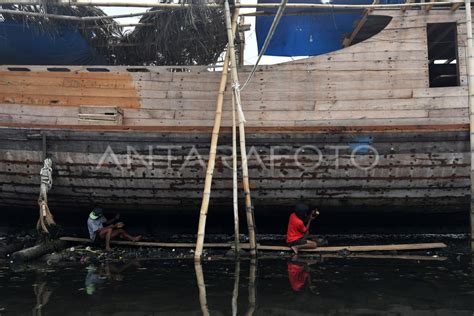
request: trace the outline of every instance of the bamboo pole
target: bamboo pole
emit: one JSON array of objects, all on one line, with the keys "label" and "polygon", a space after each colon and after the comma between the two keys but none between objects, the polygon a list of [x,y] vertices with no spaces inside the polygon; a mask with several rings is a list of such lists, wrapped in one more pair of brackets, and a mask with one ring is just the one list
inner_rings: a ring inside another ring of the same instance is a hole
[{"label": "bamboo pole", "polygon": [[[464,0],[446,0],[448,1],[434,2],[406,3],[400,4],[328,4],[306,3],[292,3],[287,5],[288,8],[309,8],[335,10],[348,9],[354,10],[373,9],[396,9],[418,7],[422,7],[450,6],[460,3],[464,3]],[[146,1],[144,0],[139,1],[121,0],[110,1],[100,0],[59,0],[53,4],[59,5],[72,6],[91,6],[114,7],[140,7],[163,8],[167,8],[171,9],[182,8],[193,6],[193,4],[163,3],[151,0]],[[275,9],[279,7],[279,3],[256,3],[252,4],[235,4],[234,8],[271,8]],[[43,5],[43,0],[0,0],[0,5],[6,4]],[[211,8],[222,8],[222,4],[210,3],[200,4],[198,6],[205,6]],[[446,8],[450,11],[451,7]]]},{"label": "bamboo pole", "polygon": [[198,261],[196,262],[195,263],[195,271],[196,277],[199,293],[199,300],[201,308],[202,313],[204,316],[208,316],[210,315],[208,306],[207,302],[207,298],[205,284],[202,266],[200,262]]},{"label": "bamboo pole", "polygon": [[[125,18],[142,16],[147,15],[153,15],[162,13],[165,11],[149,11],[137,13],[123,14],[117,15],[95,16],[87,16],[83,17],[62,15],[46,13],[36,12],[29,12],[25,11],[4,9],[0,9],[0,14],[20,15],[27,16],[34,16],[46,18],[64,20],[82,22],[91,22],[101,20],[109,20],[121,18]],[[109,22],[113,24],[113,21]]]},{"label": "bamboo pole", "polygon": [[[250,255],[254,258],[257,254],[257,248],[254,224],[254,217],[250,193],[250,189],[248,171],[248,166],[246,149],[245,120],[241,106],[241,103],[239,89],[239,83],[235,50],[234,29],[233,27],[236,20],[231,22],[229,1],[227,0],[224,2],[225,10],[224,9],[228,40],[228,51],[230,55],[230,59],[231,73],[233,81],[233,94],[235,97],[239,119],[239,134],[241,157],[241,162],[243,178],[243,185],[245,197],[246,215],[249,236],[250,250]],[[240,11],[236,8],[233,16],[238,16]]]},{"label": "bamboo pole", "polygon": [[233,167],[233,202],[234,224],[234,235],[235,253],[235,257],[238,258],[239,256],[240,248],[239,244],[240,240],[239,220],[238,207],[238,182],[237,167],[238,169],[237,162],[237,145],[236,122],[236,118],[235,97],[232,93],[232,153],[233,163],[232,161]]},{"label": "bamboo pole", "polygon": [[[214,170],[217,150],[217,146],[222,116],[222,110],[225,91],[227,83],[227,77],[230,59],[231,57],[231,52],[228,48],[225,54],[221,78],[216,105],[214,125],[211,138],[211,142],[209,155],[209,159],[206,172],[205,184],[201,206],[195,253],[195,260],[201,260],[205,234],[205,229],[210,198],[213,174]],[[232,22],[231,31],[236,29],[237,17],[239,16],[236,14]]]},{"label": "bamboo pole", "polygon": [[470,214],[471,242],[471,251],[474,251],[474,133],[474,66],[473,45],[472,22],[471,4],[469,0],[465,0],[465,13],[466,17],[467,39],[466,51],[467,53],[467,65],[468,87],[468,100],[469,110],[470,132],[470,147],[471,167],[470,171],[471,191]]},{"label": "bamboo pole", "polygon": [[[341,250],[347,250],[351,252],[393,251],[412,250],[422,250],[447,248],[447,245],[443,243],[420,243],[418,244],[403,244],[381,245],[357,245],[347,246],[349,245],[319,247],[315,249],[302,249],[303,252],[313,252],[317,253],[322,252],[337,252]],[[118,241],[112,240],[110,244],[125,246],[150,247],[175,248],[195,248],[196,244],[194,243],[175,243],[153,242],[148,242]],[[290,252],[292,251],[290,247],[282,246],[262,245],[258,245],[258,249],[264,251],[285,251]],[[94,242],[87,238],[65,237],[61,237],[60,240],[64,241],[91,244]],[[234,243],[206,243],[203,247],[210,248],[219,248],[228,249],[232,247]],[[251,245],[248,243],[240,243],[240,249],[250,249]]]}]

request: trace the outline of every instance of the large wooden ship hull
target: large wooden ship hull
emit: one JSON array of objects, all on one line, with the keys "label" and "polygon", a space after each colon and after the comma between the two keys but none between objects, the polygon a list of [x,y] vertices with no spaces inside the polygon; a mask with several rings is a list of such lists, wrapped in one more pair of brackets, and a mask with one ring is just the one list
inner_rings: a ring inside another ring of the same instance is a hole
[{"label": "large wooden ship hull", "polygon": [[[330,207],[335,211],[353,211],[468,212],[470,200],[470,175],[468,102],[466,77],[464,12],[445,10],[374,10],[370,16],[391,16],[391,21],[381,32],[366,40],[336,52],[283,64],[260,67],[247,88],[242,93],[242,104],[247,122],[247,146],[252,194],[256,212],[288,207],[299,200]],[[1,66],[0,74],[0,206],[36,208],[39,185],[39,173],[44,155],[51,157],[54,164],[53,187],[49,194],[50,206],[64,210],[83,209],[95,204],[122,209],[198,211],[201,200],[218,88],[221,73],[205,67],[32,67]],[[429,88],[427,23],[457,22],[457,43],[460,86]],[[225,99],[222,128],[210,204],[215,209],[228,211],[232,204],[231,141],[231,85],[229,81]],[[248,77],[250,66],[239,67],[240,79]]]}]

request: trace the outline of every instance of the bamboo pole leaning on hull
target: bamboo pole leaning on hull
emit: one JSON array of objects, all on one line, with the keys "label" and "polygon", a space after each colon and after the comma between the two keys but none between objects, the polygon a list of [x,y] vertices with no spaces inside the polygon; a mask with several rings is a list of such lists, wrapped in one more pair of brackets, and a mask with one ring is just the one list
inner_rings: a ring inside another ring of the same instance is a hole
[{"label": "bamboo pole leaning on hull", "polygon": [[[245,197],[246,217],[247,221],[250,247],[250,255],[254,258],[257,254],[255,230],[253,208],[250,193],[250,188],[248,172],[248,167],[246,147],[245,124],[245,120],[241,106],[241,103],[239,89],[239,83],[236,58],[235,53],[234,33],[235,33],[234,27],[237,20],[231,22],[230,8],[228,0],[224,1],[225,11],[225,18],[227,30],[228,42],[228,51],[230,55],[231,73],[233,81],[233,93],[237,107],[237,111],[239,116],[239,135],[241,156],[241,160],[243,180],[243,185]],[[239,16],[239,9],[235,8],[234,17]]]},{"label": "bamboo pole leaning on hull", "polygon": [[225,54],[225,55],[218,95],[216,105],[214,124],[212,132],[211,141],[208,164],[207,165],[205,183],[200,211],[200,215],[198,227],[197,239],[195,253],[195,259],[199,261],[202,255],[205,233],[205,229],[210,198],[213,175],[217,150],[217,146],[220,128],[221,124],[223,103],[226,85],[227,83],[227,78],[229,62],[229,49]]},{"label": "bamboo pole leaning on hull", "polygon": [[471,160],[470,179],[471,183],[470,216],[471,240],[471,251],[474,251],[474,134],[473,136],[474,130],[474,67],[472,23],[471,5],[470,0],[465,0],[466,27],[467,31],[467,47],[466,51],[467,55],[467,65],[468,87],[468,102],[469,110],[470,132],[470,154]]},{"label": "bamboo pole leaning on hull", "polygon": [[[201,206],[195,254],[195,259],[199,261],[202,255],[205,233],[205,229],[210,198],[212,179],[215,165],[215,161],[217,149],[217,145],[221,123],[223,103],[225,91],[227,84],[227,77],[229,65],[231,57],[231,50],[228,48],[225,54],[222,73],[216,105],[216,114],[212,134],[208,165],[207,166],[205,184]],[[235,15],[231,24],[231,32],[235,32],[238,18],[238,14]]]}]

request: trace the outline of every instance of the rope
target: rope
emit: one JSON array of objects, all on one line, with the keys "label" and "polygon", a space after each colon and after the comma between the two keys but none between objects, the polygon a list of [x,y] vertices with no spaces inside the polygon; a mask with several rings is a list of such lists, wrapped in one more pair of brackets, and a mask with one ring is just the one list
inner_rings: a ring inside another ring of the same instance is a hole
[{"label": "rope", "polygon": [[39,208],[39,218],[37,224],[37,230],[44,233],[49,234],[48,227],[55,225],[55,222],[52,214],[48,207],[47,196],[48,191],[52,188],[52,161],[49,157],[44,160],[44,165],[40,172],[41,181],[40,188],[40,192],[38,200]]},{"label": "rope", "polygon": [[245,82],[241,88],[239,86],[239,93],[246,87],[252,78],[256,71],[259,63],[269,45],[272,38],[285,9],[286,6],[288,2],[288,0],[282,0],[279,7],[271,26],[258,57],[258,58],[250,74]]},{"label": "rope", "polygon": [[236,82],[232,84],[232,88],[234,92],[234,97],[236,101],[237,108],[239,119],[239,123],[246,123],[245,115],[244,114],[241,103],[240,90],[241,92],[240,84],[237,82]]}]

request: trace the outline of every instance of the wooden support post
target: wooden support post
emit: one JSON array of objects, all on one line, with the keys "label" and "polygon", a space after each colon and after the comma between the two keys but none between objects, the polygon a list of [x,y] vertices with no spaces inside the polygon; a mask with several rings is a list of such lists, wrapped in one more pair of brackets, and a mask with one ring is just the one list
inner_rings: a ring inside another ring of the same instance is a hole
[{"label": "wooden support post", "polygon": [[451,7],[451,11],[454,11],[452,12],[456,11],[461,7],[462,3],[458,2],[460,3],[454,3]]},{"label": "wooden support post", "polygon": [[206,292],[205,283],[202,266],[200,262],[198,261],[196,262],[195,263],[195,271],[196,277],[199,293],[199,300],[203,316],[208,316],[210,315],[208,306],[207,301],[207,297]]},{"label": "wooden support post", "polygon": [[234,233],[235,255],[236,259],[239,257],[240,247],[239,245],[240,241],[239,218],[238,209],[238,180],[237,167],[238,169],[237,160],[237,142],[236,123],[236,119],[235,96],[232,92],[232,141],[233,175],[233,203],[234,225]]},{"label": "wooden support post", "polygon": [[[374,9],[366,9],[361,19],[356,26],[348,38],[347,36],[343,41],[343,47],[347,47],[351,45],[352,42],[357,35],[368,20],[368,17],[373,10]],[[379,0],[374,0],[373,3],[374,5],[379,3]]]},{"label": "wooden support post", "polygon": [[[257,245],[256,241],[253,209],[251,200],[249,179],[248,172],[248,166],[246,149],[245,120],[241,106],[240,92],[239,87],[240,87],[237,69],[237,65],[235,53],[234,33],[235,31],[233,25],[234,21],[231,22],[230,8],[228,0],[224,1],[226,26],[228,39],[228,45],[230,57],[231,71],[231,75],[232,75],[235,99],[239,116],[239,133],[241,156],[241,160],[243,179],[243,185],[245,197],[246,216],[249,235],[250,251],[250,255],[254,258],[257,254]],[[239,14],[239,9],[235,7],[234,17]]]},{"label": "wooden support post", "polygon": [[[401,7],[401,11],[404,12],[408,9],[411,9],[411,7]],[[406,2],[404,3],[408,4],[413,2],[413,0],[406,0]]]},{"label": "wooden support post", "polygon": [[471,183],[470,216],[471,238],[471,250],[474,251],[474,67],[473,44],[472,25],[471,0],[465,0],[466,27],[467,31],[467,41],[466,45],[467,55],[467,65],[468,87],[468,100],[469,110],[470,132],[470,154],[471,160],[470,177]]},{"label": "wooden support post", "polygon": [[245,17],[241,16],[240,15],[239,28],[239,36],[240,40],[239,55],[239,65],[244,65],[245,61],[244,56],[245,58],[245,42],[246,44],[245,37]]},{"label": "wooden support post", "polygon": [[216,105],[214,124],[212,133],[210,150],[206,173],[205,183],[201,205],[199,222],[195,254],[195,260],[201,260],[205,234],[205,229],[210,198],[213,174],[214,171],[218,140],[221,123],[223,102],[227,80],[228,67],[229,63],[229,51],[227,50],[224,60],[220,84]]},{"label": "wooden support post", "polygon": [[429,0],[426,2],[430,2],[433,3],[424,7],[425,11],[430,11],[434,5],[435,0]]}]

